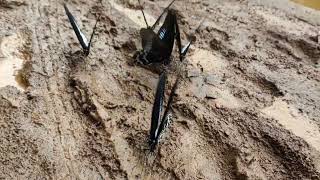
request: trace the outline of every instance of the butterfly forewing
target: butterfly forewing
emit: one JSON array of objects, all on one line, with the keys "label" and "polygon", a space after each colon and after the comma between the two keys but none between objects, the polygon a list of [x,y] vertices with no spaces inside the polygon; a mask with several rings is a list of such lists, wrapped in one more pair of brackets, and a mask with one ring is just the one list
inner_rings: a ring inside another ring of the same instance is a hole
[{"label": "butterfly forewing", "polygon": [[[159,39],[160,39],[162,43],[167,45],[167,48],[171,50],[172,51],[173,46],[174,42],[175,34],[175,21],[176,17],[172,10],[168,10],[168,13],[165,20],[163,24],[159,30],[157,34]],[[171,54],[171,52],[169,53]]]},{"label": "butterfly forewing", "polygon": [[152,112],[152,118],[150,132],[150,140],[155,140],[158,134],[158,128],[159,122],[161,118],[162,107],[164,98],[164,94],[166,78],[166,74],[165,72],[160,75],[160,76],[155,97],[155,99]]},{"label": "butterfly forewing", "polygon": [[[160,28],[157,34],[154,33],[152,37],[142,39],[142,43],[145,51],[148,52],[147,57],[148,61],[151,63],[156,63],[165,62],[165,64],[169,64],[174,43],[175,35],[175,15],[169,10],[168,12],[164,23]],[[152,42],[151,47],[150,49],[150,42]]]},{"label": "butterfly forewing", "polygon": [[88,41],[84,34],[81,31],[74,17],[71,13],[67,7],[66,3],[65,5],[64,3],[64,7],[69,20],[76,35],[81,45],[84,50],[87,50],[89,46]]}]

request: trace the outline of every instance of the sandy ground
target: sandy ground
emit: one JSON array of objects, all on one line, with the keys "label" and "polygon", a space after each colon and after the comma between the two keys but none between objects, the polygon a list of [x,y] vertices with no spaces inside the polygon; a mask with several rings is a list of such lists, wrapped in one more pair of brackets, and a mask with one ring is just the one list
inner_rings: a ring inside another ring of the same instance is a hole
[{"label": "sandy ground", "polygon": [[[196,35],[197,39],[183,65],[183,80],[177,91],[173,111],[173,121],[154,154],[149,153],[146,145],[153,101],[158,75],[148,69],[132,63],[132,55],[140,47],[139,30],[144,23],[135,0],[109,0],[96,1],[74,0],[66,2],[88,37],[91,33],[96,17],[101,16],[91,53],[86,59],[81,56],[79,45],[65,14],[61,0],[0,0],[0,179],[193,179],[320,179],[320,88],[319,59],[320,55],[319,38],[320,13],[285,0],[191,0],[187,1],[177,0],[173,7],[178,13],[183,42],[203,18],[207,19]],[[152,23],[169,1],[145,1],[146,18]],[[168,87],[172,86],[177,73],[173,62],[170,72]]]}]

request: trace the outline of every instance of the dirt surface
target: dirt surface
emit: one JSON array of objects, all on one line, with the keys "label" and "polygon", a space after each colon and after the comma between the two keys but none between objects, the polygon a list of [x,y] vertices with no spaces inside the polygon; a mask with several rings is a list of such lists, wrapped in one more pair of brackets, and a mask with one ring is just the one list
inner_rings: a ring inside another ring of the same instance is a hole
[{"label": "dirt surface", "polygon": [[[177,13],[184,43],[202,19],[207,18],[196,35],[197,39],[183,65],[183,80],[178,89],[173,107],[173,121],[154,154],[150,154],[147,149],[147,142],[153,99],[159,75],[148,69],[132,63],[132,55],[140,47],[139,29],[145,25],[135,0],[111,0],[93,1],[77,0],[67,1],[70,11],[74,14],[85,33],[89,36],[97,16],[101,15],[91,53],[86,59],[82,56],[78,42],[64,12],[62,0],[0,0],[0,86],[0,179],[193,179],[320,179],[320,110],[319,37],[320,13],[285,0],[193,0],[187,1],[177,0],[173,6]],[[148,20],[152,22],[169,2],[161,1],[143,1]],[[170,70],[168,88],[172,87],[177,74],[174,62]],[[3,67],[6,63],[15,70],[17,83],[6,74],[14,72]],[[19,72],[12,62],[19,63],[23,67]]]}]

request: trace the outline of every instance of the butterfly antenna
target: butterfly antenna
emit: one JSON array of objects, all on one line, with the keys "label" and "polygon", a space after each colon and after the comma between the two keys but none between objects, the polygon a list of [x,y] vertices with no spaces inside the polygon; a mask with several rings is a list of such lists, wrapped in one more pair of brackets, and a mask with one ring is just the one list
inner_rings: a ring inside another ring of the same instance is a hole
[{"label": "butterfly antenna", "polygon": [[141,8],[140,9],[143,15],[144,20],[147,26],[148,29],[149,27],[149,25],[148,25],[146,17],[141,4],[140,0],[138,0],[139,4]]},{"label": "butterfly antenna", "polygon": [[167,13],[167,11],[175,1],[176,0],[172,0],[170,4],[166,7],[158,18],[152,27],[153,30],[155,27],[159,22],[161,18],[164,14],[166,11]]}]

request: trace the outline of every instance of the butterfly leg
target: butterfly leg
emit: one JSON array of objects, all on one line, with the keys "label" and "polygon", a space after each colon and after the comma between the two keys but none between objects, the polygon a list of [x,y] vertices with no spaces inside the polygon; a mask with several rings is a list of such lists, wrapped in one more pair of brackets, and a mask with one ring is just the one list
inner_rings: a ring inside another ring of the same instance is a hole
[{"label": "butterfly leg", "polygon": [[98,22],[99,22],[101,16],[100,14],[96,21],[95,25],[93,29],[93,31],[90,38],[88,46],[85,50],[84,48],[85,55],[88,56],[89,55],[91,46],[92,40],[96,30]]}]

